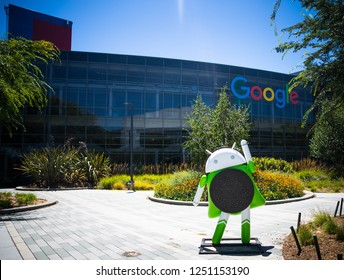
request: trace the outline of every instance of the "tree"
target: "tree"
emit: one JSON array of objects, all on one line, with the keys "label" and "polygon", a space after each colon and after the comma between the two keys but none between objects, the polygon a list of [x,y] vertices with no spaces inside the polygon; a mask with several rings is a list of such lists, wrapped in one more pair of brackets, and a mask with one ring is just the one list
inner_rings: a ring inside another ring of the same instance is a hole
[{"label": "tree", "polygon": [[[310,138],[310,152],[312,156],[324,160],[344,163],[343,155],[344,149],[343,145],[344,95],[344,4],[342,0],[300,0],[302,7],[307,10],[309,14],[305,16],[303,21],[287,28],[282,29],[282,32],[288,33],[290,41],[279,44],[276,48],[276,51],[285,55],[288,51],[298,52],[302,50],[307,50],[304,61],[304,70],[291,80],[290,87],[291,91],[294,87],[310,85],[310,89],[314,96],[314,101],[313,106],[305,113],[303,125],[306,123],[309,113],[313,110],[317,112],[316,121],[309,133]],[[271,18],[273,23],[282,0],[277,0],[275,4]]]},{"label": "tree", "polygon": [[211,111],[209,107],[204,104],[200,95],[196,99],[192,107],[191,113],[187,117],[187,124],[188,128],[186,129],[188,133],[188,139],[182,145],[189,150],[192,161],[196,163],[200,163],[204,158],[206,149],[209,149],[208,144],[208,139],[211,125],[210,124],[210,119]]},{"label": "tree", "polygon": [[[304,124],[310,112],[321,105],[322,101],[326,99],[332,99],[336,104],[344,103],[344,2],[341,0],[300,0],[301,6],[309,12],[304,18],[304,20],[292,26],[282,29],[282,32],[289,34],[289,41],[281,43],[275,48],[278,53],[285,55],[288,51],[298,52],[302,50],[306,50],[305,58],[303,62],[305,68],[290,82],[290,90],[298,86],[305,86],[310,85],[311,91],[315,97],[314,104],[305,115]],[[275,4],[271,18],[273,23],[275,20],[276,14],[281,4],[281,0],[277,0]]]},{"label": "tree", "polygon": [[188,139],[183,144],[184,148],[189,149],[192,162],[197,163],[203,163],[207,156],[206,151],[207,150],[213,151],[224,146],[232,146],[234,142],[240,143],[241,139],[248,139],[250,129],[249,114],[249,109],[242,106],[237,106],[231,105],[226,91],[226,87],[221,89],[217,106],[213,109],[203,103],[200,96],[197,97],[190,113],[187,117],[187,123]]},{"label": "tree", "polygon": [[343,104],[336,103],[331,100],[327,100],[322,102],[320,109],[320,111],[317,115],[317,121],[312,131],[312,137],[310,143],[310,148],[311,156],[317,158],[335,163],[344,164],[344,132],[343,128],[344,120],[344,108]]},{"label": "tree", "polygon": [[21,112],[27,106],[35,107],[41,109],[47,104],[47,91],[52,88],[44,81],[43,73],[37,65],[37,62],[42,62],[46,64],[54,61],[59,60],[59,50],[55,47],[53,43],[46,41],[33,41],[22,38],[12,39],[6,40],[0,40],[0,125],[5,127],[11,135],[13,129],[20,127],[24,127]]}]

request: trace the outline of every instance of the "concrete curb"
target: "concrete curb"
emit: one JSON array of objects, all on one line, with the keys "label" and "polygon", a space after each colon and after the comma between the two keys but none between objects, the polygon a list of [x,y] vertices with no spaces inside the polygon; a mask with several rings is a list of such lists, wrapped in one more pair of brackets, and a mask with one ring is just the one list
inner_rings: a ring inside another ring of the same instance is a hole
[{"label": "concrete curb", "polygon": [[[308,191],[304,191],[305,195],[301,197],[287,199],[281,200],[266,201],[265,205],[272,205],[288,203],[300,201],[310,199],[316,196],[315,195],[314,193]],[[148,196],[148,199],[154,202],[162,203],[166,204],[177,205],[189,206],[193,206],[193,203],[190,201],[181,201],[165,199]],[[197,205],[200,206],[208,206],[208,202],[201,202]]]},{"label": "concrete curb", "polygon": [[15,208],[3,209],[0,210],[0,215],[6,214],[10,214],[14,213],[27,211],[34,210],[50,206],[54,205],[58,203],[57,199],[56,201],[47,202],[39,204],[26,206],[16,207]]},{"label": "concrete curb", "polygon": [[81,187],[75,188],[33,188],[21,186],[19,186],[15,188],[16,190],[25,191],[61,191],[78,190],[82,190],[93,189],[97,189],[95,188],[85,188]]}]

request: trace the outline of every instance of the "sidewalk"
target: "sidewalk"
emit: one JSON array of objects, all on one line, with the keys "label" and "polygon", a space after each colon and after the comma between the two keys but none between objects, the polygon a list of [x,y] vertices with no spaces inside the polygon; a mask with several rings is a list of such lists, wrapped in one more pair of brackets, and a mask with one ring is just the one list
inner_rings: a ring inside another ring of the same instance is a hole
[{"label": "sidewalk", "polygon": [[[185,259],[189,260],[204,259],[244,260],[269,259],[283,259],[281,253],[282,241],[285,235],[290,234],[290,226],[296,226],[298,213],[301,212],[303,221],[309,220],[313,212],[319,209],[334,213],[337,202],[344,194],[317,194],[315,198],[286,204],[268,205],[251,210],[251,232],[253,237],[257,237],[267,251],[263,254],[219,255],[220,254],[199,255],[199,247],[203,238],[211,238],[218,219],[208,219],[207,214],[207,207],[202,206],[198,207],[163,204],[154,202],[147,199],[153,192],[139,192],[88,190],[73,191],[37,192],[37,196],[52,201],[59,200],[58,204],[49,207],[36,210],[0,216],[0,259],[4,260],[15,259],[35,259],[42,260],[46,259],[107,260],[131,259],[162,260]],[[225,237],[240,237],[240,216],[232,216],[229,220]]]}]

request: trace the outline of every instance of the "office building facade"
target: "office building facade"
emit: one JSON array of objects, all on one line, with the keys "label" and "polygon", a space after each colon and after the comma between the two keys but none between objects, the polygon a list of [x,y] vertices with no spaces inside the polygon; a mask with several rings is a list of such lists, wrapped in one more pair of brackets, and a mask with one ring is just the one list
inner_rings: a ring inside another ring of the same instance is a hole
[{"label": "office building facade", "polygon": [[300,128],[303,116],[312,103],[312,97],[306,89],[296,89],[289,93],[288,83],[293,76],[272,72],[219,64],[174,59],[112,54],[69,51],[61,51],[61,63],[40,65],[46,80],[55,91],[49,93],[49,105],[41,112],[28,109],[24,114],[26,132],[16,131],[11,139],[3,129],[1,133],[1,162],[13,161],[8,157],[16,157],[32,149],[48,145],[53,136],[55,144],[62,144],[66,139],[73,138],[75,143],[81,141],[86,143],[89,149],[104,152],[111,157],[114,162],[129,162],[130,148],[131,113],[133,117],[133,142],[134,162],[143,164],[176,163],[190,160],[182,145],[186,135],[185,129],[187,116],[196,97],[200,95],[204,103],[210,106],[216,106],[220,90],[227,84],[231,104],[249,105],[252,127],[249,140],[251,151],[254,156],[271,156],[289,160],[301,158],[308,155],[308,146],[305,129]]}]

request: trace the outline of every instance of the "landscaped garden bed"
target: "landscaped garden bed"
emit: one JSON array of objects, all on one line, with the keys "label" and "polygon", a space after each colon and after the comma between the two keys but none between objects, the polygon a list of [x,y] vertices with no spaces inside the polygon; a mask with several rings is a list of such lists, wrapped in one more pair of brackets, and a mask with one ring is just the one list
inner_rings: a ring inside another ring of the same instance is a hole
[{"label": "landscaped garden bed", "polygon": [[31,205],[35,205],[40,204],[46,202],[46,200],[45,199],[37,198],[35,194],[29,193],[15,193],[15,194],[11,192],[0,192],[0,210],[4,209],[8,209],[25,206]]},{"label": "landscaped garden bed", "polygon": [[284,259],[289,260],[317,260],[319,258],[314,241],[314,234],[316,237],[318,242],[320,257],[323,260],[334,260],[344,256],[344,216],[337,217],[333,217],[328,213],[320,211],[315,214],[313,220],[309,223],[300,225],[297,233],[297,237],[301,247],[301,252],[299,253],[295,240],[292,234],[287,236],[284,241],[282,251]]}]

